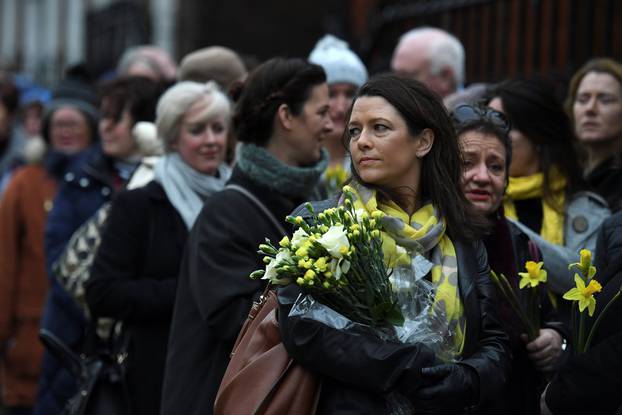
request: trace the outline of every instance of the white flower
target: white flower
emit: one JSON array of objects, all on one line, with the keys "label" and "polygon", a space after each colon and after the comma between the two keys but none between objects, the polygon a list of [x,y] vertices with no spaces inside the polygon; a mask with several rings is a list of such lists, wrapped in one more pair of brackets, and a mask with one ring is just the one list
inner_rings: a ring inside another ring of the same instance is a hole
[{"label": "white flower", "polygon": [[294,233],[291,240],[291,244],[294,249],[294,250],[299,247],[307,240],[309,236],[302,228],[298,228]]},{"label": "white flower", "polygon": [[277,264],[277,260],[273,259],[266,265],[265,273],[262,279],[265,280],[273,281],[277,279],[277,273],[276,268]]},{"label": "white flower", "polygon": [[343,258],[342,250],[345,246],[345,250],[349,250],[350,244],[345,230],[343,225],[336,226],[332,225],[329,229],[318,241],[334,258]]},{"label": "white flower", "polygon": [[276,256],[275,261],[276,261],[278,266],[279,266],[284,262],[289,262],[292,260],[291,253],[288,249],[280,249]]},{"label": "white flower", "polygon": [[330,263],[330,271],[333,275],[336,280],[339,280],[343,274],[346,274],[350,269],[350,262],[342,258],[340,259],[332,259]]}]

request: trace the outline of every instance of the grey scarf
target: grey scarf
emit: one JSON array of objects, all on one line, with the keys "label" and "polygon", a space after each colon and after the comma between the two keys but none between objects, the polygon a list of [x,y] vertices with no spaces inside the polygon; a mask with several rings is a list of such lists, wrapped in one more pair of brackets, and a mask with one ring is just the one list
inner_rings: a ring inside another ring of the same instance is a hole
[{"label": "grey scarf", "polygon": [[178,153],[170,153],[161,158],[155,166],[155,181],[162,185],[169,200],[178,212],[189,229],[193,226],[206,198],[217,191],[222,190],[231,173],[231,168],[223,163],[218,167],[218,177],[200,173],[184,162]]},{"label": "grey scarf", "polygon": [[308,167],[299,167],[287,165],[282,162],[273,156],[266,148],[257,146],[253,144],[243,144],[238,147],[237,158],[237,166],[248,176],[263,186],[285,196],[304,197],[309,196],[312,191],[317,185],[328,164],[329,159],[327,150],[322,149],[320,160],[315,165]]}]

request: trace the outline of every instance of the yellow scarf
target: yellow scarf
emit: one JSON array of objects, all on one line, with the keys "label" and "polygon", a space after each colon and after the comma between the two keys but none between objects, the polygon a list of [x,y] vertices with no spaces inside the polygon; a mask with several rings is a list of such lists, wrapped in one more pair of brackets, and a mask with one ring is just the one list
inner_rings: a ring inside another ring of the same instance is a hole
[{"label": "yellow scarf", "polygon": [[444,310],[448,325],[453,338],[454,349],[459,355],[463,348],[466,329],[466,321],[463,305],[459,293],[457,260],[454,245],[445,232],[446,225],[444,221],[438,219],[435,209],[432,204],[427,204],[415,212],[411,217],[400,207],[395,202],[379,203],[376,197],[376,192],[362,186],[351,184],[354,189],[354,209],[362,209],[371,215],[374,211],[379,210],[386,214],[383,218],[383,254],[388,267],[392,268],[398,265],[410,264],[411,258],[418,254],[424,255],[433,265],[431,271],[431,281],[436,287],[434,305]]},{"label": "yellow scarf", "polygon": [[[538,173],[533,175],[522,177],[510,177],[504,200],[504,208],[506,217],[516,220],[518,219],[514,200],[522,200],[536,198],[541,198],[543,210],[542,226],[540,231],[540,235],[549,242],[561,245],[564,243],[564,214],[557,211],[550,204],[545,202],[543,198],[543,173]],[[554,203],[560,207],[565,207],[565,193],[566,181],[563,176],[553,169],[550,174],[549,178],[553,195]]]}]

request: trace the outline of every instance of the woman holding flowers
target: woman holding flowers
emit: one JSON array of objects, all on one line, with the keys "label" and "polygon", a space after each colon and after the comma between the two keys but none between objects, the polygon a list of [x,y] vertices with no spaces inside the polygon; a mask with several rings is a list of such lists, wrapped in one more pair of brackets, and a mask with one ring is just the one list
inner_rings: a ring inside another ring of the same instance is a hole
[{"label": "woman holding flowers", "polygon": [[[539,260],[539,251],[533,242],[515,224],[505,219],[502,201],[508,181],[508,174],[512,156],[512,148],[508,133],[511,128],[504,115],[492,109],[460,104],[452,113],[452,117],[464,159],[464,168],[462,186],[465,196],[479,212],[487,216],[493,225],[492,231],[484,240],[490,266],[492,270],[507,277],[513,297],[503,299],[500,309],[502,323],[509,336],[512,355],[512,370],[502,401],[506,406],[502,412],[508,414],[535,414],[538,410],[542,383],[542,374],[553,370],[562,351],[562,334],[560,324],[541,283],[546,282],[547,274]],[[517,313],[510,303],[514,298],[523,310],[533,302],[537,305],[534,320],[528,322],[530,327],[524,327]],[[526,267],[528,272],[518,272]]]},{"label": "woman holding flowers", "polygon": [[237,161],[227,188],[207,201],[190,236],[181,269],[170,338],[161,414],[211,414],[217,391],[228,363],[231,349],[254,300],[258,298],[265,284],[261,281],[250,281],[248,275],[262,265],[262,257],[256,253],[258,245],[267,237],[279,241],[286,232],[284,218],[300,203],[311,198],[328,163],[328,155],[322,148],[322,140],[332,129],[329,113],[329,100],[325,74],[321,67],[301,60],[276,58],[263,63],[251,73],[239,95],[234,118],[235,136],[242,145],[238,148]]},{"label": "woman holding flowers", "polygon": [[[425,342],[396,342],[374,334],[341,330],[315,320],[289,314],[301,290],[298,283],[279,289],[279,321],[283,342],[290,355],[300,364],[323,376],[318,414],[362,414],[393,413],[396,395],[406,399],[417,414],[463,413],[467,409],[487,413],[493,410],[494,401],[508,374],[509,362],[506,336],[497,317],[494,301],[495,289],[490,279],[484,245],[474,241],[483,234],[485,223],[470,207],[460,188],[462,166],[457,142],[448,115],[439,99],[419,82],[390,75],[381,75],[363,85],[355,97],[344,136],[351,154],[353,178],[346,198],[339,203],[351,204],[365,221],[381,221],[382,259],[389,268],[409,270],[415,280],[426,279],[433,287],[433,302],[442,309],[451,356],[443,361]],[[336,205],[333,200],[315,206],[316,211]],[[347,250],[342,246],[338,251],[345,256]]]},{"label": "woman holding flowers", "polygon": [[231,104],[226,95],[213,83],[179,82],[164,93],[158,102],[156,112],[157,135],[165,149],[165,154],[155,166],[154,180],[142,187],[120,193],[114,200],[101,237],[101,243],[91,269],[91,277],[85,287],[86,300],[94,321],[98,318],[112,318],[123,323],[123,328],[128,338],[126,369],[128,395],[133,414],[159,414],[162,387],[170,322],[172,317],[179,269],[187,237],[206,199],[223,188],[232,171],[225,161],[230,128]]}]

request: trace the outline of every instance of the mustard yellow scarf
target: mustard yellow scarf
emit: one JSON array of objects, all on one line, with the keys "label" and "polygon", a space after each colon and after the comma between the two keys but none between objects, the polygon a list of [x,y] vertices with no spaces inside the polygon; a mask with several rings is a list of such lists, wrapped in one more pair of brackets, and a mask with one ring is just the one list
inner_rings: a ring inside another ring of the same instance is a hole
[{"label": "mustard yellow scarf", "polygon": [[463,305],[459,294],[457,261],[455,249],[451,240],[445,233],[446,226],[444,221],[439,219],[432,204],[426,204],[410,216],[394,202],[382,203],[377,200],[376,192],[360,185],[352,185],[355,197],[354,204],[355,209],[362,209],[371,215],[374,211],[381,210],[385,215],[382,220],[383,228],[383,254],[388,267],[392,268],[398,265],[410,264],[411,258],[419,254],[425,256],[433,265],[431,269],[431,281],[435,286],[436,290],[434,299],[435,307],[439,307],[444,311],[452,337],[454,348],[459,354],[463,348],[466,329],[466,321]]},{"label": "mustard yellow scarf", "polygon": [[[518,217],[515,205],[513,200],[522,200],[536,198],[542,198],[543,215],[542,224],[540,235],[549,242],[561,245],[564,243],[564,214],[559,212],[552,206],[543,199],[543,188],[544,178],[543,173],[538,173],[533,175],[521,177],[510,177],[504,200],[504,204],[505,216],[518,221]],[[566,181],[564,177],[555,170],[552,170],[549,176],[551,190],[553,191],[553,203],[558,206],[563,208],[565,205],[565,193]]]}]

